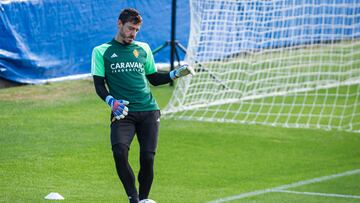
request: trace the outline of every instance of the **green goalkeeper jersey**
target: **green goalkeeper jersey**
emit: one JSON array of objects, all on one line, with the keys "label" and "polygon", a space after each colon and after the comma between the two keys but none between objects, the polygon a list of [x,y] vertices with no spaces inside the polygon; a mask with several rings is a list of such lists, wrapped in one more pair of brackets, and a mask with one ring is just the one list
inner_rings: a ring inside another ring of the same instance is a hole
[{"label": "green goalkeeper jersey", "polygon": [[96,47],[93,49],[91,71],[93,75],[104,77],[110,93],[115,99],[127,100],[131,103],[128,105],[129,111],[145,111],[158,110],[159,108],[155,100],[150,91],[149,84],[147,80],[146,75],[157,72],[154,62],[153,56],[149,46],[145,43],[134,41],[130,44],[126,45],[119,43],[114,39],[109,42]]}]

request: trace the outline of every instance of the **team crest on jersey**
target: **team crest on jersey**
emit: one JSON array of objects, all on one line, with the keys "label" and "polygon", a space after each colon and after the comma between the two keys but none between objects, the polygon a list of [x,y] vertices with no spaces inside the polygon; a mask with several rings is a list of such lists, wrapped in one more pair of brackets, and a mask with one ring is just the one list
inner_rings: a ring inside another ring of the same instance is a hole
[{"label": "team crest on jersey", "polygon": [[139,52],[135,49],[133,52],[134,55],[137,59],[139,55]]}]

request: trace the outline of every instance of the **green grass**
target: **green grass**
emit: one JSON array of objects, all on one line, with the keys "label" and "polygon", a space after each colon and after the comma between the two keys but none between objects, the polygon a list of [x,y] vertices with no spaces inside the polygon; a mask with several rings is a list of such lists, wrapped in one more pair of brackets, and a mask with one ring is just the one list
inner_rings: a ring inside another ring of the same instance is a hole
[{"label": "green grass", "polygon": [[[96,96],[91,80],[78,80],[46,85],[18,87],[0,90],[0,202],[45,202],[44,196],[51,192],[57,192],[65,196],[65,202],[126,202],[125,194],[115,172],[109,140],[109,108]],[[270,127],[266,126],[199,122],[162,119],[160,133],[158,150],[155,165],[155,178],[150,197],[161,203],[201,203],[224,197],[261,189],[270,188],[285,184],[360,168],[360,134],[346,132]],[[291,189],[299,191],[360,195],[360,174]],[[359,202],[355,199],[322,197],[277,193],[271,193],[240,200],[236,202]],[[166,86],[151,88],[161,107],[165,106],[171,95],[173,88]],[[131,146],[130,159],[134,171],[138,171],[138,145],[135,140]]]}]

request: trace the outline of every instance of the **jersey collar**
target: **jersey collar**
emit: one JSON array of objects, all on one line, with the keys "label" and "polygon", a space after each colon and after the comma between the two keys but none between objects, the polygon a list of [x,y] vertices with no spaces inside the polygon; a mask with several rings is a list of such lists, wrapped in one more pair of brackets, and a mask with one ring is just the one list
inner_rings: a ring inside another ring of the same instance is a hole
[{"label": "jersey collar", "polygon": [[133,45],[134,44],[134,40],[129,44],[125,44],[118,42],[114,37],[111,42],[114,44],[121,45],[119,46],[124,46]]}]

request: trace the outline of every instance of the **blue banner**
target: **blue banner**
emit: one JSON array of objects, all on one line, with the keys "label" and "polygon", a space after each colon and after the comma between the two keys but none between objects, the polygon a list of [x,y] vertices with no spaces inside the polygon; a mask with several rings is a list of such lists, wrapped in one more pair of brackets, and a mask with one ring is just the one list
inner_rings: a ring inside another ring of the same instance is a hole
[{"label": "blue banner", "polygon": [[[136,40],[147,42],[153,50],[170,39],[171,19],[171,0],[146,0],[138,1],[128,0],[124,1],[108,0],[98,1],[76,0],[71,1],[49,0],[5,0],[0,2],[0,77],[22,83],[41,83],[58,79],[79,76],[90,73],[91,54],[93,47],[111,40],[117,32],[117,20],[120,12],[123,8],[130,7],[137,9],[143,17],[143,24]],[[189,31],[189,4],[187,0],[177,1],[177,40],[187,46]],[[171,50],[167,47],[155,56],[156,62],[168,62]]]}]

